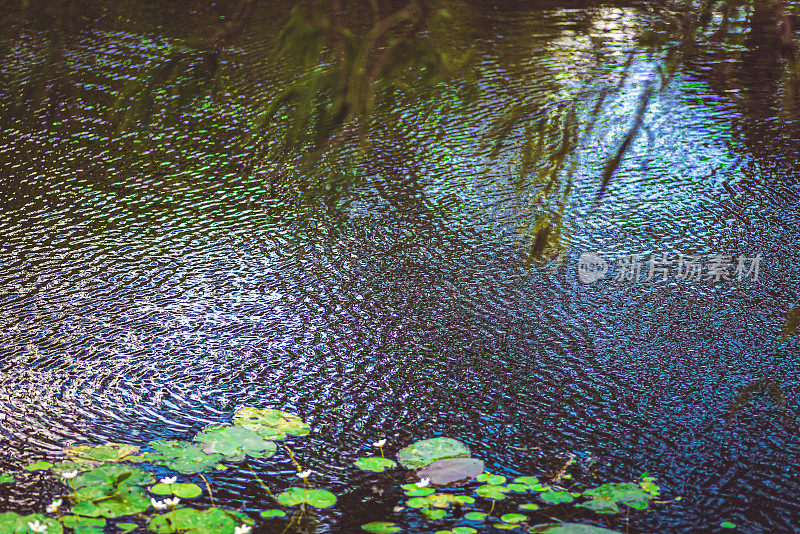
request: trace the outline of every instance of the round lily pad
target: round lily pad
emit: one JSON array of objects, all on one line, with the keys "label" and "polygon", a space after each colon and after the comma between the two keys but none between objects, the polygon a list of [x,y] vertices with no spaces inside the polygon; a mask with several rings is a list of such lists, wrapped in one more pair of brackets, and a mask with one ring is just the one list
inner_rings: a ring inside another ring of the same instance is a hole
[{"label": "round lily pad", "polygon": [[527,520],[527,516],[522,514],[514,513],[508,513],[500,516],[501,521],[508,523],[518,523]]},{"label": "round lily pad", "polygon": [[355,463],[356,466],[363,470],[378,472],[382,472],[388,468],[392,468],[397,467],[396,462],[385,458],[372,456],[374,457],[366,457],[357,459]]},{"label": "round lily pad", "polygon": [[389,522],[372,522],[364,525],[363,524],[361,528],[366,531],[378,534],[390,534],[398,532],[401,530],[395,523]]},{"label": "round lily pad", "polygon": [[120,523],[117,523],[117,527],[124,530],[132,530],[138,528],[138,525],[135,523],[124,522]]},{"label": "round lily pad", "polygon": [[183,474],[194,474],[213,471],[224,457],[220,454],[211,454],[203,453],[202,446],[182,441],[155,441],[150,444],[155,451],[143,454],[148,462],[158,465],[162,465]]},{"label": "round lily pad", "polygon": [[484,521],[487,516],[487,514],[486,513],[476,512],[469,512],[464,515],[464,518],[468,520],[475,521]]},{"label": "round lily pad", "polygon": [[533,511],[538,510],[540,509],[539,505],[534,503],[525,503],[527,504],[522,504],[520,505],[520,509]]},{"label": "round lily pad", "polygon": [[509,491],[505,486],[499,485],[491,485],[488,484],[477,487],[475,491],[480,496],[487,499],[497,500],[501,500],[505,498],[505,493]]},{"label": "round lily pad", "polygon": [[268,518],[285,517],[286,513],[282,510],[276,509],[271,509],[260,512],[260,516],[264,518]]},{"label": "round lily pad", "polygon": [[463,485],[479,476],[484,470],[485,466],[482,460],[470,458],[449,458],[447,459],[437,460],[418,470],[413,474],[420,479],[428,479],[432,486],[444,487],[448,486]]},{"label": "round lily pad", "polygon": [[591,499],[578,505],[578,506],[590,509],[599,513],[617,513],[618,509],[617,502],[622,503],[637,509],[643,509],[647,507],[649,500],[656,496],[652,493],[642,488],[639,484],[633,483],[609,483],[585,491],[583,495]]},{"label": "round lily pad", "polygon": [[255,522],[244,514],[239,512],[213,507],[202,511],[189,508],[177,508],[167,513],[155,516],[150,522],[148,526],[151,531],[160,534],[182,533],[191,534],[234,534],[236,527],[242,524],[253,526]]},{"label": "round lily pad", "polygon": [[221,454],[231,461],[241,461],[247,456],[255,458],[268,458],[275,454],[277,447],[274,441],[270,441],[265,439],[255,431],[230,425],[211,425],[197,435],[194,440],[202,445],[202,451],[207,454]]},{"label": "round lily pad", "polygon": [[429,519],[436,520],[443,518],[446,514],[446,511],[442,509],[424,509],[420,511],[424,515]]},{"label": "round lily pad", "polygon": [[310,426],[299,417],[293,414],[273,409],[260,409],[253,407],[242,407],[235,412],[233,422],[235,426],[255,431],[265,439],[274,440],[283,440],[287,435],[304,436],[310,433]]},{"label": "round lily pad", "polygon": [[528,532],[538,534],[619,534],[619,532],[599,527],[588,525],[573,523],[553,523],[547,524],[537,525],[529,529]]},{"label": "round lily pad", "polygon": [[333,506],[337,501],[336,495],[328,491],[320,489],[311,489],[295,487],[291,487],[286,491],[278,495],[277,499],[280,504],[284,506],[293,506],[305,503],[316,508],[327,508]]},{"label": "round lily pad", "polygon": [[437,460],[449,458],[466,458],[470,456],[470,452],[465,445],[454,439],[441,437],[416,442],[404,448],[398,452],[397,459],[400,464],[409,469],[419,469],[428,465]]},{"label": "round lily pad", "polygon": [[725,521],[727,522],[724,522],[720,523],[720,527],[729,529],[736,528],[736,526],[734,523]]},{"label": "round lily pad", "polygon": [[540,494],[539,497],[544,501],[553,504],[568,503],[574,501],[574,497],[570,492],[562,491],[549,490]]},{"label": "round lily pad", "polygon": [[500,485],[506,483],[506,479],[504,476],[491,474],[492,473],[483,473],[477,476],[477,481],[486,483],[492,485]]},{"label": "round lily pad", "polygon": [[202,490],[198,485],[191,483],[174,483],[169,485],[161,483],[153,485],[150,489],[151,493],[158,495],[169,495],[173,494],[184,499],[189,499],[197,497],[202,494]]},{"label": "round lily pad", "polygon": [[461,526],[457,526],[459,527],[455,527],[450,531],[454,534],[476,534],[477,530],[473,528],[469,527]]},{"label": "round lily pad", "polygon": [[85,517],[74,515],[66,515],[59,518],[63,525],[63,526],[74,529],[83,528],[101,528],[105,526],[107,522],[105,518],[99,517]]},{"label": "round lily pad", "polygon": [[98,496],[94,502],[90,500],[82,500],[78,502],[73,506],[72,510],[73,514],[91,517],[101,517],[114,518],[127,515],[133,515],[147,510],[150,506],[150,499],[144,494],[144,490],[140,487],[136,486],[128,486],[122,485],[118,490],[111,495],[102,496]]},{"label": "round lily pad", "polygon": [[30,471],[47,470],[53,467],[54,465],[53,463],[46,461],[39,461],[30,464],[24,467],[25,471]]},{"label": "round lily pad", "polygon": [[0,513],[0,533],[4,534],[23,533],[27,534],[32,532],[27,523],[32,523],[39,522],[47,527],[47,534],[63,534],[63,527],[59,522],[42,514],[32,514],[25,516],[10,512]]},{"label": "round lily pad", "polygon": [[0,484],[9,483],[13,483],[15,480],[13,475],[7,474],[0,474]]},{"label": "round lily pad", "polygon": [[138,447],[131,445],[115,443],[109,443],[100,446],[82,445],[76,446],[65,449],[66,456],[75,462],[118,462],[123,460],[128,456],[132,455],[139,451]]},{"label": "round lily pad", "polygon": [[128,465],[118,464],[103,464],[81,473],[76,476],[73,481],[73,487],[77,489],[88,486],[95,486],[119,484],[124,484],[130,486],[140,486],[152,484],[156,479],[149,473],[139,468]]}]

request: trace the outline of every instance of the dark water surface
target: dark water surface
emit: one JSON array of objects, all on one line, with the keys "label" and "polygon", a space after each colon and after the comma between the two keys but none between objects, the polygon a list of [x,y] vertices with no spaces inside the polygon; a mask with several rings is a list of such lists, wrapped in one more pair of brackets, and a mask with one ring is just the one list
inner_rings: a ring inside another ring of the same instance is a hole
[{"label": "dark water surface", "polygon": [[[313,426],[311,435],[293,444],[319,485],[340,494],[340,505],[324,514],[320,532],[357,532],[359,524],[388,518],[417,533],[439,529],[411,514],[391,512],[402,496],[388,486],[382,495],[370,488],[387,481],[351,466],[384,436],[390,455],[413,440],[442,435],[459,438],[494,471],[512,474],[552,474],[559,454],[574,453],[582,466],[597,458],[597,482],[634,479],[647,470],[672,502],[629,513],[629,532],[702,532],[731,520],[744,532],[795,532],[800,514],[798,427],[762,392],[725,420],[739,389],[761,378],[778,382],[793,414],[798,404],[798,343],[778,340],[787,310],[798,303],[800,200],[797,157],[800,120],[780,114],[780,81],[751,66],[724,68],[713,55],[686,67],[648,110],[645,127],[598,207],[592,207],[600,167],[625,132],[652,61],[639,56],[627,87],[607,105],[596,146],[584,152],[569,217],[571,239],[563,262],[528,269],[516,238],[520,204],[510,180],[513,150],[491,164],[475,139],[519,93],[554,100],[623,63],[632,38],[630,9],[595,7],[585,23],[584,9],[494,9],[489,5],[465,29],[463,41],[479,43],[480,101],[443,126],[398,120],[393,138],[378,143],[364,180],[339,212],[288,206],[272,199],[262,176],[240,177],[244,140],[261,94],[273,86],[267,48],[283,17],[265,9],[227,56],[230,93],[222,103],[203,102],[194,109],[192,125],[160,128],[148,138],[135,133],[113,134],[105,127],[106,111],[120,84],[187,30],[156,8],[133,21],[95,21],[68,52],[82,93],[72,119],[45,126],[38,116],[5,119],[0,150],[0,470],[16,469],[77,442],[121,441],[142,445],[155,438],[188,439],[209,422],[228,421],[238,405],[273,407],[298,413]],[[763,255],[758,281],[578,281],[577,257],[588,250],[610,257],[633,253]],[[234,468],[213,477],[219,502],[251,511],[267,507],[260,488],[246,469]],[[21,483],[0,493],[0,510],[41,511],[49,501],[39,476],[20,476]],[[296,468],[281,455],[256,463],[274,488],[286,487]],[[6,60],[5,71],[23,67],[39,37],[29,32]],[[604,520],[608,526],[625,531],[625,513]]]}]

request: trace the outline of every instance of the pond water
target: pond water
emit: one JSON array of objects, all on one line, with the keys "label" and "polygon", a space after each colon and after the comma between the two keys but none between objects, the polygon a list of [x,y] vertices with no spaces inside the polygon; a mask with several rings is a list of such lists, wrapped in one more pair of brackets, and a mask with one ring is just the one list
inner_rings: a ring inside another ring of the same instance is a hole
[{"label": "pond water", "polygon": [[[653,60],[637,54],[631,79],[603,110],[596,145],[583,151],[567,219],[571,234],[562,261],[529,267],[517,238],[520,204],[512,179],[513,149],[491,162],[477,138],[519,94],[554,101],[624,65],[633,37],[630,8],[476,7],[452,39],[478,45],[479,101],[440,122],[418,122],[413,109],[376,143],[358,186],[332,209],[276,202],[259,174],[242,177],[242,155],[260,94],[276,85],[268,47],[287,11],[281,5],[265,6],[226,57],[228,95],[220,103],[204,102],[192,109],[191,123],[117,135],[106,127],[108,109],[121,83],[208,16],[204,11],[177,18],[178,4],[93,21],[67,51],[81,98],[49,127],[40,115],[6,116],[0,147],[0,471],[58,454],[68,444],[112,441],[144,445],[155,438],[188,439],[209,423],[228,421],[239,406],[275,407],[308,420],[313,432],[292,447],[320,485],[340,495],[339,505],[323,513],[320,532],[356,532],[364,522],[387,519],[418,533],[437,530],[412,513],[392,512],[402,496],[352,465],[384,436],[388,455],[417,439],[446,435],[460,440],[493,471],[514,474],[552,474],[570,452],[601,481],[632,480],[646,471],[657,479],[664,500],[683,499],[606,519],[607,526],[632,532],[698,532],[731,520],[744,532],[793,531],[800,513],[800,441],[792,416],[798,400],[798,342],[779,339],[787,311],[798,303],[800,119],[780,108],[781,80],[765,61],[739,66],[709,53],[679,71],[668,89],[654,96],[640,134],[598,205],[594,204],[600,170],[626,131]],[[645,280],[614,280],[614,257],[663,254],[761,256],[758,279]],[[234,468],[213,477],[217,501],[246,510],[263,510],[263,492],[247,469]],[[0,511],[39,511],[51,500],[38,477],[0,489]],[[590,284],[579,282],[578,256],[595,251],[612,262],[608,277]],[[269,484],[283,488],[296,468],[285,455],[255,463]],[[758,392],[731,412],[737,393],[759,379],[779,386],[789,406],[781,409],[766,392]],[[40,43],[39,34],[25,33],[5,61],[6,73],[23,65]],[[443,95],[431,107],[442,116],[449,103]]]}]

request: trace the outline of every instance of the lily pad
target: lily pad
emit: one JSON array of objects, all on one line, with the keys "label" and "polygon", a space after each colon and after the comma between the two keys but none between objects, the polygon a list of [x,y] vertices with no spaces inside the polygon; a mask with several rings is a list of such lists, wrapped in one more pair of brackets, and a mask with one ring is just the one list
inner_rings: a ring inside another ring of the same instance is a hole
[{"label": "lily pad", "polygon": [[279,503],[284,506],[293,506],[305,503],[317,508],[327,508],[336,504],[337,500],[336,496],[332,493],[328,491],[320,489],[311,489],[295,487],[291,487],[286,491],[278,495],[277,499]]},{"label": "lily pad", "polygon": [[84,500],[76,503],[72,508],[72,512],[81,516],[114,518],[122,516],[136,514],[147,510],[150,506],[150,499],[144,494],[144,490],[140,487],[136,486],[128,486],[122,485],[113,495],[103,496],[94,501]]},{"label": "lily pad", "polygon": [[416,442],[402,449],[397,455],[397,459],[400,464],[409,469],[419,469],[428,465],[437,460],[449,458],[467,458],[471,455],[469,451],[463,443],[451,438],[440,437]]},{"label": "lily pad", "polygon": [[528,532],[536,534],[619,534],[619,532],[599,527],[575,523],[552,523],[548,524],[537,525],[529,529]]},{"label": "lily pad", "polygon": [[205,454],[200,445],[180,441],[155,441],[150,444],[156,452],[152,453],[145,453],[146,461],[172,469],[182,474],[194,474],[213,471],[224,456],[220,454]]},{"label": "lily pad", "polygon": [[418,470],[413,474],[421,479],[429,479],[431,485],[440,487],[460,485],[464,484],[476,478],[485,470],[484,461],[471,458],[449,458],[447,459],[437,460]]},{"label": "lily pad", "polygon": [[551,489],[540,494],[539,497],[544,501],[551,504],[569,503],[574,501],[575,496],[567,491],[556,491]]},{"label": "lily pad", "polygon": [[464,515],[464,518],[468,520],[475,521],[484,521],[488,514],[480,512],[469,512]]},{"label": "lily pad", "polygon": [[13,483],[15,480],[14,476],[10,474],[0,474],[0,484],[9,483]]},{"label": "lily pad", "polygon": [[639,484],[633,483],[611,483],[584,491],[583,495],[592,499],[576,506],[587,508],[599,513],[616,513],[619,511],[617,503],[622,503],[636,509],[643,509],[647,508],[649,499],[654,498],[654,494],[643,489]]},{"label": "lily pad", "polygon": [[148,526],[151,531],[160,534],[167,534],[180,532],[187,534],[233,534],[239,524],[254,525],[254,521],[244,514],[239,512],[213,507],[202,511],[189,508],[177,508],[165,514],[156,516],[150,521]]},{"label": "lily pad", "polygon": [[517,513],[508,513],[500,516],[501,521],[508,523],[518,523],[527,520],[527,516]]},{"label": "lily pad", "polygon": [[459,527],[455,527],[450,531],[454,534],[476,534],[477,530],[473,528],[469,527],[461,526],[457,526]]},{"label": "lily pad", "polygon": [[122,522],[124,523],[118,523],[116,526],[121,529],[126,530],[132,530],[138,528],[138,525],[135,523]]},{"label": "lily pad", "polygon": [[60,475],[66,472],[77,472],[79,473],[93,469],[98,464],[85,462],[62,461],[49,468],[51,472],[57,475]]},{"label": "lily pad", "polygon": [[104,528],[107,522],[105,518],[89,517],[83,517],[75,515],[66,515],[59,518],[63,525],[63,526],[74,529],[81,528]]},{"label": "lily pad", "polygon": [[82,445],[76,446],[65,449],[66,456],[75,462],[116,462],[123,461],[126,457],[134,454],[138,452],[139,448],[131,445],[115,443],[109,443],[100,446]]},{"label": "lily pad", "polygon": [[506,483],[506,479],[504,476],[491,474],[492,473],[483,473],[477,476],[477,481],[486,483],[492,485],[500,485]]},{"label": "lily pad", "polygon": [[0,513],[0,534],[27,534],[33,532],[29,527],[27,523],[34,523],[37,521],[47,527],[47,534],[62,534],[63,530],[62,526],[58,521],[41,514],[32,514],[24,516],[11,512]]},{"label": "lily pad", "polygon": [[158,495],[169,495],[173,494],[184,499],[189,499],[197,497],[202,494],[202,490],[198,485],[191,483],[174,483],[169,485],[161,483],[153,485],[150,489],[151,493]]},{"label": "lily pad", "polygon": [[271,509],[260,512],[260,516],[264,518],[268,518],[285,517],[286,513],[282,510],[276,509]]},{"label": "lily pad", "polygon": [[522,504],[520,505],[520,509],[533,511],[541,509],[539,505],[534,503],[525,503],[527,504]]},{"label": "lily pad", "polygon": [[227,425],[211,425],[196,436],[194,440],[202,445],[202,451],[207,454],[221,454],[231,461],[243,461],[246,455],[255,458],[268,458],[274,455],[277,449],[275,442],[267,440],[253,430]]},{"label": "lily pad", "polygon": [[310,433],[310,426],[299,417],[293,414],[273,409],[260,409],[252,407],[243,407],[235,412],[233,422],[235,426],[248,429],[256,432],[264,438],[270,440],[280,440],[285,439],[286,435],[304,436]]},{"label": "lily pad", "polygon": [[393,468],[397,467],[397,463],[387,458],[373,456],[373,457],[358,458],[355,463],[356,466],[363,470],[378,472],[382,472],[388,468]]},{"label": "lily pad", "polygon": [[47,470],[54,466],[51,462],[45,461],[39,461],[30,464],[24,467],[24,470],[28,471],[32,471]]},{"label": "lily pad", "polygon": [[720,523],[720,527],[729,529],[736,528],[736,526],[734,523],[725,521],[727,522],[724,522]]},{"label": "lily pad", "polygon": [[491,485],[488,484],[477,487],[475,491],[480,496],[487,499],[497,500],[501,500],[505,498],[505,493],[509,491],[505,486],[497,485]]},{"label": "lily pad", "polygon": [[148,472],[133,466],[111,463],[113,464],[104,464],[79,474],[73,479],[73,487],[77,489],[87,486],[96,486],[105,485],[124,484],[130,486],[142,486],[152,484],[156,479]]},{"label": "lily pad", "polygon": [[446,511],[442,509],[421,509],[421,513],[429,519],[434,520],[442,519],[446,515]]},{"label": "lily pad", "polygon": [[551,486],[542,485],[536,477],[530,476],[521,476],[515,478],[514,481],[516,483],[524,484],[533,491],[541,492],[549,490]]},{"label": "lily pad", "polygon": [[405,491],[406,496],[411,497],[424,497],[434,493],[435,489],[428,487],[420,487],[413,483],[405,484],[401,486]]},{"label": "lily pad", "polygon": [[366,531],[378,534],[392,534],[400,531],[401,529],[395,523],[389,522],[372,522],[364,525],[363,524],[361,528]]}]

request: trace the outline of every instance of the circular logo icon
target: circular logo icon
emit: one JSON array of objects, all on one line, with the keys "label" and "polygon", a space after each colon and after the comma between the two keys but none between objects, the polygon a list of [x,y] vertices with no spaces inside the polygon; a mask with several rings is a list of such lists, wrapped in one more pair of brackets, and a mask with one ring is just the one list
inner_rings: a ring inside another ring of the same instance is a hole
[{"label": "circular logo icon", "polygon": [[608,265],[607,261],[597,254],[592,252],[583,252],[578,259],[578,277],[580,282],[585,284],[592,283],[605,277],[608,270]]}]

